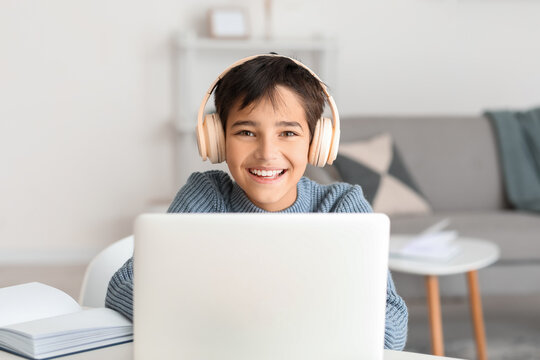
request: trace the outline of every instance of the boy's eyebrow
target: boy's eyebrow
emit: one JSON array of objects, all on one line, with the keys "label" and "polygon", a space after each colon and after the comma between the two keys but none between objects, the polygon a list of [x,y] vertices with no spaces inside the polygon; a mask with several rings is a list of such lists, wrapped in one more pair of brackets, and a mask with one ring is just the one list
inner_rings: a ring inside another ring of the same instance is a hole
[{"label": "boy's eyebrow", "polygon": [[241,120],[243,121],[238,121],[234,123],[231,127],[232,128],[240,126],[251,126],[255,127],[256,125],[257,124],[253,121],[249,120]]},{"label": "boy's eyebrow", "polygon": [[302,127],[299,122],[293,121],[281,121],[277,123],[277,126],[290,127],[297,127],[301,129],[302,129]]},{"label": "boy's eyebrow", "polygon": [[[257,122],[250,120],[242,120],[234,123],[231,127],[232,128],[240,126],[251,126],[255,127],[257,126]],[[277,126],[290,127],[297,127],[301,129],[302,129],[302,127],[299,122],[293,121],[281,121],[276,124]]]}]

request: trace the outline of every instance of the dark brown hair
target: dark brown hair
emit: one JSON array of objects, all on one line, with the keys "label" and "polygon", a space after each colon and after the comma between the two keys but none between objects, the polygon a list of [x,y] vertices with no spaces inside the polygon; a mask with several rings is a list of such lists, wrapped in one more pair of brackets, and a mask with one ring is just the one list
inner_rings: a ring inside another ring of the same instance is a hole
[{"label": "dark brown hair", "polygon": [[220,118],[225,132],[228,115],[232,107],[238,104],[240,110],[265,98],[270,100],[273,106],[276,107],[278,99],[276,99],[276,86],[281,85],[287,87],[298,95],[304,109],[310,132],[310,139],[312,139],[316,123],[324,111],[326,97],[321,82],[312,75],[309,71],[288,58],[279,56],[269,56],[261,55],[231,69],[224,77],[217,82],[214,95],[216,110]]}]

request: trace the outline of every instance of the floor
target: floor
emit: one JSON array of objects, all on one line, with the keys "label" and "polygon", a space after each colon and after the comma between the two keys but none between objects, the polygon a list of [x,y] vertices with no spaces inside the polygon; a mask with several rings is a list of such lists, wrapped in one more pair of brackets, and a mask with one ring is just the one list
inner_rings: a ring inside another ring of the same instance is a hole
[{"label": "floor", "polygon": [[[488,358],[492,360],[540,360],[540,293],[531,295],[511,296],[496,295],[484,296],[482,300],[485,320]],[[468,298],[456,297],[458,298],[443,298],[441,306],[443,315],[443,332],[445,343],[445,356],[466,359],[476,359],[476,351],[470,318]],[[407,345],[405,350],[415,352],[430,353],[428,316],[425,299],[405,299],[409,309],[409,329]]]},{"label": "floor", "polygon": [[[484,312],[489,360],[540,360],[540,293],[531,295],[511,296],[491,295],[482,297]],[[469,314],[468,299],[463,297],[443,297],[442,302],[443,326],[445,345],[445,356],[465,359],[476,359],[476,352]],[[61,289],[76,299],[78,298],[85,267],[81,266],[57,267],[48,266],[42,267],[20,266],[22,267],[0,267],[0,287],[34,281],[39,281]],[[405,298],[409,311],[409,324],[408,341],[405,350],[423,353],[430,353],[430,342],[428,320],[425,299],[421,298],[409,299]]]}]

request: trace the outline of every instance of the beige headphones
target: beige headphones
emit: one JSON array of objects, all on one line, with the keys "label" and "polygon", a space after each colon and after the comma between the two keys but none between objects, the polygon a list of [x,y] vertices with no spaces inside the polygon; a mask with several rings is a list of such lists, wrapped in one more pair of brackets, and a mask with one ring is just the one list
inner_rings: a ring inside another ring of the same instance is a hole
[{"label": "beige headphones", "polygon": [[303,64],[296,60],[285,56],[273,54],[262,54],[244,58],[237,61],[227,68],[212,84],[202,100],[198,113],[197,134],[197,141],[199,153],[203,160],[209,159],[213,163],[219,163],[225,161],[226,156],[225,147],[225,137],[222,124],[219,118],[218,114],[214,113],[206,115],[203,123],[203,116],[205,107],[218,81],[231,69],[259,56],[273,56],[287,58],[309,71],[320,83],[327,98],[332,114],[333,122],[331,119],[322,117],[318,120],[313,135],[308,157],[309,163],[315,166],[322,167],[326,164],[332,164],[337,155],[339,145],[340,131],[340,127],[338,110],[332,97],[328,92],[327,88],[313,71]]}]

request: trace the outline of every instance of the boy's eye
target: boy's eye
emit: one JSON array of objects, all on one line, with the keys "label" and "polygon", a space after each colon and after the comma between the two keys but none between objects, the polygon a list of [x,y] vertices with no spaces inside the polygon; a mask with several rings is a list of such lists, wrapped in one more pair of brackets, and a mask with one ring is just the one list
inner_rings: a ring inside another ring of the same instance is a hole
[{"label": "boy's eye", "polygon": [[296,136],[296,133],[292,131],[284,131],[283,133],[282,131],[282,136],[289,137]]},{"label": "boy's eye", "polygon": [[248,136],[254,136],[253,132],[252,132],[248,130],[242,130],[238,132],[237,131],[237,135]]}]

